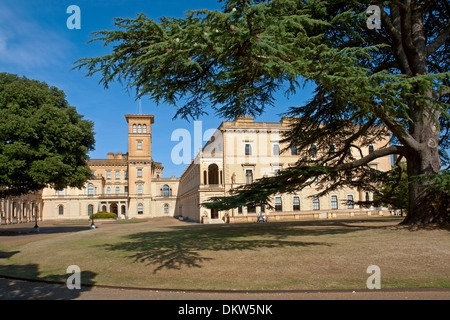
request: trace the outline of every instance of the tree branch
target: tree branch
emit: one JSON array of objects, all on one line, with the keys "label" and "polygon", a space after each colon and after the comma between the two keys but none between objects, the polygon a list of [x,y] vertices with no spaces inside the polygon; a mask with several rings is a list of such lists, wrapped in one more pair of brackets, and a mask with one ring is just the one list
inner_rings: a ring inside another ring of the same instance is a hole
[{"label": "tree branch", "polygon": [[395,154],[399,154],[406,157],[408,151],[405,147],[401,146],[391,146],[384,149],[379,149],[374,151],[368,155],[362,158],[352,162],[339,165],[330,169],[333,171],[339,171],[353,169],[365,165],[374,160],[385,156]]},{"label": "tree branch", "polygon": [[438,37],[428,46],[427,51],[427,55],[431,55],[443,45],[449,36],[450,34],[450,21],[445,28],[441,30],[441,31]]},{"label": "tree branch", "polygon": [[[421,147],[419,143],[402,127],[394,117],[390,115],[389,111],[382,106],[378,106],[380,107],[374,109],[376,113],[380,118],[387,126],[404,146],[411,148],[415,151],[419,151]],[[381,108],[381,112],[377,110]]]}]

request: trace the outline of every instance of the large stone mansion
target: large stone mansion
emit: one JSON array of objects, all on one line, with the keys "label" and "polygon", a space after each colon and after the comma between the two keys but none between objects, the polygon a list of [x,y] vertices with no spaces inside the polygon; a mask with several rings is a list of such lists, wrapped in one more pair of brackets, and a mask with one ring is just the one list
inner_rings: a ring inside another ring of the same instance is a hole
[{"label": "large stone mansion", "polygon": [[[118,219],[132,219],[162,217],[182,217],[191,221],[206,223],[216,221],[236,222],[241,221],[256,221],[256,213],[264,213],[273,220],[312,218],[328,218],[343,215],[378,215],[383,213],[382,208],[360,208],[352,202],[371,200],[373,196],[369,191],[346,188],[323,197],[310,197],[317,191],[312,188],[306,188],[294,194],[276,194],[273,199],[274,210],[262,207],[243,207],[221,212],[207,209],[200,205],[211,197],[227,195],[232,188],[249,183],[261,177],[275,174],[279,170],[294,165],[298,158],[297,151],[283,152],[284,148],[279,142],[282,132],[289,129],[289,124],[284,118],[279,122],[255,122],[252,117],[240,117],[232,121],[223,121],[211,139],[195,157],[180,178],[163,178],[163,164],[153,161],[151,128],[154,121],[154,115],[125,115],[125,116],[128,126],[128,153],[108,153],[107,159],[91,159],[89,163],[93,176],[82,189],[69,188],[62,190],[47,188],[38,193],[0,200],[1,224],[6,224],[48,220],[73,220],[88,219],[91,214],[99,212],[115,212]],[[391,157],[385,157],[370,163],[371,168],[385,171],[391,169]],[[388,143],[389,136],[384,141],[380,141],[375,145],[361,146],[363,151],[367,153]]]}]

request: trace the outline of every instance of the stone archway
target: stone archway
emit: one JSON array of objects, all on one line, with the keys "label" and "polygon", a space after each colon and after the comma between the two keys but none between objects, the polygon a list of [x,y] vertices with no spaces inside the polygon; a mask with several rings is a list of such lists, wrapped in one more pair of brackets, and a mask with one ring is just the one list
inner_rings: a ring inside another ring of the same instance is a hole
[{"label": "stone archway", "polygon": [[111,203],[110,210],[110,212],[115,213],[117,216],[119,211],[118,208],[118,204],[116,203]]}]

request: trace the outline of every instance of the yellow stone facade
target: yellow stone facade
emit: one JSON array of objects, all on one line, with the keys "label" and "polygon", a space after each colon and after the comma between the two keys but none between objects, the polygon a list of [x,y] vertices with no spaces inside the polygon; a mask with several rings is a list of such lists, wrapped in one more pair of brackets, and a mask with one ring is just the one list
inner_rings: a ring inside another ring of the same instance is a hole
[{"label": "yellow stone facade", "polygon": [[[89,164],[93,176],[82,189],[72,188],[67,188],[63,190],[45,189],[38,195],[30,195],[2,200],[1,223],[4,224],[34,221],[36,212],[38,220],[77,220],[88,219],[92,213],[103,212],[115,212],[119,219],[134,219],[167,216],[175,216],[176,203],[179,180],[175,178],[166,178],[162,176],[163,168],[162,164],[153,160],[151,149],[151,126],[154,122],[154,117],[150,115],[125,115],[128,126],[128,153],[108,153],[106,159],[90,159]],[[28,210],[29,206],[34,208]]]},{"label": "yellow stone facade", "polygon": [[[381,208],[361,208],[356,205],[345,205],[346,200],[360,201],[373,200],[373,194],[364,190],[345,188],[322,197],[314,199],[310,199],[317,191],[314,186],[308,187],[294,194],[279,194],[274,196],[272,200],[275,210],[258,207],[248,208],[244,207],[231,210],[218,212],[201,207],[201,203],[205,202],[211,197],[228,195],[231,189],[266,176],[272,176],[279,170],[294,166],[299,157],[294,151],[281,152],[287,146],[280,144],[283,131],[289,130],[289,121],[284,118],[279,122],[255,122],[252,117],[241,117],[233,121],[227,121],[222,123],[211,140],[196,157],[182,175],[180,179],[180,188],[178,193],[180,214],[189,219],[200,222],[204,222],[219,219],[227,222],[256,221],[258,213],[266,214],[269,220],[292,220],[306,218],[330,218],[340,216],[371,215],[379,215],[388,214],[388,210]],[[391,170],[391,160],[389,156],[375,160],[369,164],[372,168],[385,171]],[[373,150],[378,149],[390,143],[387,135],[384,140],[380,140],[374,145],[361,147],[364,156]]]},{"label": "yellow stone facade", "polygon": [[[198,222],[233,222],[256,221],[257,213],[265,213],[270,220],[291,220],[307,218],[330,218],[339,216],[376,215],[388,213],[381,208],[360,208],[355,205],[351,207],[343,204],[343,200],[350,199],[356,201],[373,200],[373,195],[367,191],[345,188],[315,200],[309,198],[316,190],[310,187],[293,194],[280,194],[273,197],[274,210],[259,207],[253,208],[238,208],[231,210],[218,212],[207,209],[200,205],[211,197],[228,195],[232,188],[251,182],[261,177],[274,175],[277,171],[294,165],[299,156],[293,152],[280,152],[285,146],[280,144],[282,133],[289,128],[289,122],[284,118],[279,122],[255,122],[252,117],[241,117],[234,120],[222,122],[211,140],[206,144],[179,178],[164,178],[162,164],[153,160],[152,153],[152,125],[154,121],[154,115],[124,115],[128,125],[128,153],[108,153],[107,159],[91,159],[89,163],[93,176],[82,189],[70,188],[59,190],[47,188],[38,193],[15,198],[4,199],[0,201],[1,217],[1,224],[28,222],[38,220],[73,220],[88,219],[91,214],[99,212],[115,212],[119,219],[134,219],[160,217],[181,217]],[[383,157],[369,164],[372,168],[385,171],[391,169],[391,157]],[[389,136],[372,146],[360,146],[364,155],[389,143]]]}]

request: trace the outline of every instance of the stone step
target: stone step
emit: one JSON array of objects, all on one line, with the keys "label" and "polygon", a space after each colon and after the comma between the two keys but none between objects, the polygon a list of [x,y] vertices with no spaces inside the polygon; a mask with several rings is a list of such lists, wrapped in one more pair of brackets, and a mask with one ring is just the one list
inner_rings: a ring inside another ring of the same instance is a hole
[{"label": "stone step", "polygon": [[216,224],[225,223],[225,221],[221,219],[210,219],[209,222],[211,224]]}]

